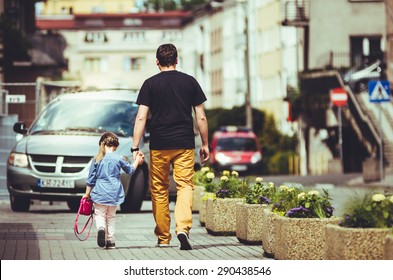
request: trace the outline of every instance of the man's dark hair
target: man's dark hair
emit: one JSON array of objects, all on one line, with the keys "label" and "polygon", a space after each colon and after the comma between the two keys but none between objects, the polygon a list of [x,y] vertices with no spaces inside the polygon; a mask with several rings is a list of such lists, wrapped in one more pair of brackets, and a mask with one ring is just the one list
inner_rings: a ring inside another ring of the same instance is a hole
[{"label": "man's dark hair", "polygon": [[164,44],[160,46],[159,46],[156,53],[156,57],[158,60],[160,65],[166,67],[177,64],[176,63],[177,57],[177,51],[176,47],[172,44]]}]

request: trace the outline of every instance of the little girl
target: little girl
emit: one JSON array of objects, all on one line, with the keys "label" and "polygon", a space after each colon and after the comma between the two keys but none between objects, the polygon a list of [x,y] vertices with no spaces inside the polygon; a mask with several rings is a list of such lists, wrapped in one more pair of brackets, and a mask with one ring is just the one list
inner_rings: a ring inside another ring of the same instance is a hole
[{"label": "little girl", "polygon": [[113,133],[107,132],[99,139],[99,150],[97,154],[93,159],[86,182],[87,186],[85,195],[82,197],[91,198],[94,204],[96,225],[98,231],[97,240],[98,246],[113,250],[115,247],[115,216],[118,205],[124,202],[124,190],[120,180],[120,172],[122,168],[129,175],[134,174],[137,167],[143,163],[144,159],[144,155],[139,152],[132,164],[128,162],[121,156],[114,153],[119,145],[118,137]]}]

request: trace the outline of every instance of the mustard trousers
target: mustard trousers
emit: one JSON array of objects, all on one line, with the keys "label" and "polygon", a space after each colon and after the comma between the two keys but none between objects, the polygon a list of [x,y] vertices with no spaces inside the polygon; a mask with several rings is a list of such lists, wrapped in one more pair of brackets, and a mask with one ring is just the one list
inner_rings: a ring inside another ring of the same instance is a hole
[{"label": "mustard trousers", "polygon": [[156,224],[154,232],[158,239],[158,243],[169,243],[172,237],[170,231],[171,218],[169,208],[170,167],[173,166],[173,177],[176,184],[177,192],[177,196],[174,213],[176,225],[176,234],[183,232],[188,234],[192,226],[192,213],[193,193],[194,187],[193,183],[194,169],[194,149],[176,149],[172,150],[150,150],[150,187],[151,193],[153,214]]}]

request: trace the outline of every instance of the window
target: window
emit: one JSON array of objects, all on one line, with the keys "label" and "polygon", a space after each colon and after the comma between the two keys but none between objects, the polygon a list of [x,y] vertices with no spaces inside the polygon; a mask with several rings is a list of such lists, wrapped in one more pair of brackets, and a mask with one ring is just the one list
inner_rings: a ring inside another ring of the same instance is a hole
[{"label": "window", "polygon": [[107,72],[108,68],[108,66],[107,59],[103,57],[87,57],[84,59],[83,70],[87,72],[91,72],[102,73]]},{"label": "window", "polygon": [[126,32],[125,31],[123,40],[126,42],[141,42],[145,41],[145,32],[137,31],[132,31],[130,32]]},{"label": "window", "polygon": [[108,42],[108,40],[106,34],[103,32],[87,32],[85,36],[85,42],[90,43],[104,43]]},{"label": "window", "polygon": [[374,62],[378,59],[381,60],[383,59],[383,53],[381,48],[381,44],[382,36],[350,36],[351,58],[351,64],[355,66],[364,66]]},{"label": "window", "polygon": [[145,66],[146,62],[146,59],[143,57],[132,57],[130,58],[128,57],[124,59],[124,70],[127,71],[134,71],[143,70]]}]

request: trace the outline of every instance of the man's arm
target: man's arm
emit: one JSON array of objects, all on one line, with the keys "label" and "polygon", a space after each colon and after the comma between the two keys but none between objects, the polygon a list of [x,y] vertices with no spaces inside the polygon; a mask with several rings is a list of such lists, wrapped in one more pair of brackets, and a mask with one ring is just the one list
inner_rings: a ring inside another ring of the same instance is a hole
[{"label": "man's arm", "polygon": [[[144,133],[147,119],[149,110],[149,107],[148,107],[144,105],[139,105],[138,112],[137,116],[136,116],[134,129],[133,136],[133,147],[131,148],[137,148],[139,145]],[[136,157],[136,153],[132,153],[135,155]]]},{"label": "man's arm", "polygon": [[201,162],[202,164],[206,162],[209,158],[210,152],[209,153],[208,138],[208,124],[204,109],[202,104],[201,104],[194,107],[195,111],[195,114],[199,131],[200,133],[202,142],[202,146],[200,152]]}]

